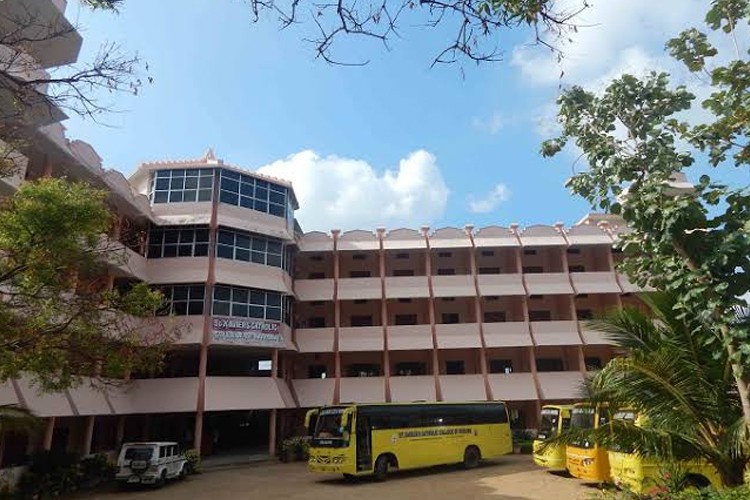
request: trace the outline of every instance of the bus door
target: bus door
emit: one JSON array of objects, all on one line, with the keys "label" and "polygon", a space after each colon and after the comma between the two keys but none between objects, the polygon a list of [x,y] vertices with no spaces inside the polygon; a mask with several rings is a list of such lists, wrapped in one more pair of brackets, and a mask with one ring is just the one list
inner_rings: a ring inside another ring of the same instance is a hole
[{"label": "bus door", "polygon": [[356,422],[356,457],[357,471],[363,471],[372,469],[372,430],[369,416],[365,415],[357,415]]}]

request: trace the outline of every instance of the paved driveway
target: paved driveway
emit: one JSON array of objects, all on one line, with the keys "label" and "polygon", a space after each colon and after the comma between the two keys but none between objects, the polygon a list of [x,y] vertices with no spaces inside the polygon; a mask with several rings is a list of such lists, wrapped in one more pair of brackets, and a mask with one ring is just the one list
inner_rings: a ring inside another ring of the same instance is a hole
[{"label": "paved driveway", "polygon": [[386,482],[379,483],[365,478],[350,484],[339,477],[309,473],[303,464],[267,463],[206,472],[183,481],[169,484],[161,490],[145,490],[100,494],[95,497],[111,500],[147,499],[152,500],[198,500],[251,499],[274,500],[279,499],[320,500],[372,500],[395,499],[433,500],[482,499],[514,500],[555,499],[584,499],[596,490],[574,479],[557,476],[534,467],[529,456],[509,456],[486,464],[474,470],[462,470],[454,466],[392,474]]}]

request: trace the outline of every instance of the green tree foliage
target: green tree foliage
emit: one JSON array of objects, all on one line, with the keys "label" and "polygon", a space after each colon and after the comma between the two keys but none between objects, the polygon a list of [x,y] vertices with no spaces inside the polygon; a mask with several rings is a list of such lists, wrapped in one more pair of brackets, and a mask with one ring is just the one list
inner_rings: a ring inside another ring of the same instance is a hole
[{"label": "green tree foliage", "polygon": [[740,400],[729,366],[728,356],[724,351],[717,355],[705,342],[715,334],[698,323],[694,324],[674,307],[679,300],[677,296],[658,293],[644,298],[651,310],[651,315],[631,308],[616,312],[603,319],[590,322],[589,327],[604,332],[615,345],[626,350],[628,355],[613,359],[588,382],[591,403],[608,403],[614,408],[628,408],[636,411],[644,419],[640,425],[623,421],[614,421],[612,425],[595,432],[593,439],[609,449],[628,449],[645,457],[658,459],[668,463],[677,460],[705,460],[717,469],[725,485],[732,486],[742,484],[744,471],[750,459]]},{"label": "green tree foliage", "polygon": [[0,348],[0,379],[5,380],[26,373],[32,375],[44,390],[60,390],[75,384],[84,377],[121,375],[128,370],[150,371],[158,367],[164,349],[179,334],[178,329],[169,329],[147,320],[163,303],[162,295],[142,284],[122,292],[111,288],[106,280],[107,265],[116,265],[126,257],[122,247],[104,237],[113,221],[105,202],[106,192],[62,179],[41,179],[26,183],[0,206]]},{"label": "green tree foliage", "polygon": [[[697,156],[716,169],[747,168],[750,164],[748,133],[750,114],[748,51],[740,48],[736,25],[750,19],[748,0],[714,0],[705,19],[713,37],[725,37],[735,49],[733,54],[723,55],[709,43],[709,36],[693,28],[667,43],[671,54],[685,63],[689,70],[708,73],[713,92],[701,105],[712,112],[715,118],[707,124],[693,125],[679,119],[680,113],[694,107],[695,96],[684,86],[671,87],[668,75],[654,73],[642,80],[626,74],[612,82],[598,95],[576,86],[565,90],[559,98],[560,136],[543,143],[542,152],[546,157],[556,154],[568,143],[574,143],[590,166],[567,181],[570,189],[590,202],[594,208],[621,215],[631,231],[621,236],[626,258],[620,269],[639,285],[672,292],[679,298],[673,306],[681,316],[697,316],[696,332],[706,329],[714,334],[700,337],[714,356],[727,355],[741,400],[746,426],[750,428],[750,331],[735,321],[735,308],[742,304],[740,297],[750,292],[750,195],[746,187],[735,188],[715,181],[708,175],[703,175],[692,189],[677,185],[672,181],[695,162]],[[709,68],[714,59],[728,62]]]}]

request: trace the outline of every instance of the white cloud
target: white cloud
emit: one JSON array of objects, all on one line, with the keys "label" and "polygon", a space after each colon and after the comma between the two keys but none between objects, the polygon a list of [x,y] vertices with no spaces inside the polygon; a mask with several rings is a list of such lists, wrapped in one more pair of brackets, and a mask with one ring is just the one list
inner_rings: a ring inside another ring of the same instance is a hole
[{"label": "white cloud", "polygon": [[506,125],[507,121],[503,115],[499,112],[494,112],[492,115],[485,119],[474,117],[472,120],[472,125],[475,129],[489,133],[491,135],[495,135]]},{"label": "white cloud", "polygon": [[449,193],[434,155],[424,150],[415,151],[399,161],[398,168],[378,173],[374,167],[362,160],[332,156],[322,157],[310,150],[305,150],[259,168],[258,172],[291,181],[300,204],[297,217],[305,231],[339,229],[372,229],[382,225],[390,228],[403,226],[416,227],[422,224],[428,224],[443,216]]},{"label": "white cloud", "polygon": [[[512,56],[512,64],[519,67],[527,82],[538,85],[557,85],[561,79],[565,82],[582,84],[588,87],[590,83],[600,80],[606,75],[617,76],[614,72],[618,68],[629,71],[639,71],[645,68],[659,70],[668,58],[664,53],[664,46],[667,40],[689,26],[701,26],[706,9],[706,2],[701,0],[600,0],[574,19],[580,28],[569,36],[573,41],[562,46],[564,57],[559,63],[554,53],[539,46],[524,45],[515,47]],[[581,4],[581,0],[563,0],[557,4],[563,10],[571,11]]]},{"label": "white cloud", "polygon": [[511,195],[510,189],[504,184],[498,182],[491,191],[481,198],[470,197],[468,205],[469,212],[477,213],[487,213],[493,211],[499,204],[508,200]]}]

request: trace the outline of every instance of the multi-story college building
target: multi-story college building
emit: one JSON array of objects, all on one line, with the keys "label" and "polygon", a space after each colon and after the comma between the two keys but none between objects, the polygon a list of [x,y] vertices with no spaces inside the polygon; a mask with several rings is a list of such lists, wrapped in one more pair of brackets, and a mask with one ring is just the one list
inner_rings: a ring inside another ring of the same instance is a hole
[{"label": "multi-story college building", "polygon": [[[542,403],[575,400],[585,374],[602,366],[615,354],[603,337],[580,322],[599,312],[636,302],[634,286],[614,271],[619,255],[612,249],[621,229],[615,220],[591,214],[572,227],[549,225],[446,228],[401,228],[303,233],[293,216],[299,205],[290,183],[226,164],[210,151],[197,160],[145,162],[126,180],[119,172],[103,169],[98,155],[87,143],[66,140],[59,109],[57,114],[37,115],[31,142],[17,156],[18,174],[0,180],[1,196],[9,196],[23,181],[51,175],[83,180],[111,191],[109,203],[118,221],[108,238],[120,243],[123,259],[107,267],[107,286],[124,287],[143,281],[163,290],[170,306],[161,320],[167,328],[179,325],[183,333],[159,373],[133,374],[124,386],[103,393],[86,385],[58,394],[40,394],[26,378],[0,385],[0,403],[24,406],[46,420],[46,428],[38,439],[9,435],[2,439],[2,466],[12,465],[34,447],[68,449],[85,453],[115,449],[123,440],[176,440],[210,455],[261,449],[273,452],[280,438],[299,433],[305,408],[344,402],[507,400],[515,427],[534,427]],[[56,46],[55,58],[48,52],[36,54],[40,70],[75,60],[81,39],[72,35]],[[39,0],[40,14],[62,24],[64,0]]]}]

